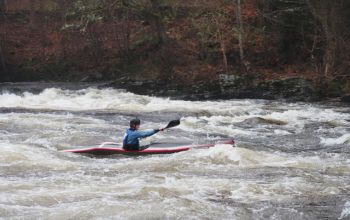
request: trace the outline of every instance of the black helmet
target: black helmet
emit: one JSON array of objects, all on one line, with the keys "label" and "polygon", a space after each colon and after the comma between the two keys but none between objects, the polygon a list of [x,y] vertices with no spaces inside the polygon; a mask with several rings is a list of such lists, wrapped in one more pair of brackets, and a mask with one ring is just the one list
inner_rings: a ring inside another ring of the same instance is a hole
[{"label": "black helmet", "polygon": [[133,118],[130,122],[130,126],[131,128],[137,125],[140,125],[141,122],[140,119],[136,118],[134,120]]}]

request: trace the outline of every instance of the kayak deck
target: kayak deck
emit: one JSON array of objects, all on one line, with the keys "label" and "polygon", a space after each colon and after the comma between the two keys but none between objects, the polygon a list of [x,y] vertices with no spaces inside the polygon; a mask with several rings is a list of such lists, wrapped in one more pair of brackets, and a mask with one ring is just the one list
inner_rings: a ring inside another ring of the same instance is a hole
[{"label": "kayak deck", "polygon": [[234,145],[234,139],[226,139],[224,140],[220,140],[209,143],[203,144],[176,143],[158,143],[150,144],[149,147],[143,150],[131,151],[124,150],[121,145],[122,144],[111,142],[103,142],[100,146],[87,148],[73,149],[64,150],[64,152],[68,152],[85,154],[100,155],[112,155],[116,154],[129,155],[137,155],[160,154],[168,154],[180,152],[189,150],[195,148],[208,148],[213,147],[217,144],[225,144]]}]

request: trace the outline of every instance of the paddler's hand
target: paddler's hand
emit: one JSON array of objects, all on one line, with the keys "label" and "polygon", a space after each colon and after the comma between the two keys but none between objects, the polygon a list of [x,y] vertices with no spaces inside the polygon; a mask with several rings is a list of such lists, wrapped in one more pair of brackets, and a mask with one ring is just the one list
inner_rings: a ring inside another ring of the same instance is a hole
[{"label": "paddler's hand", "polygon": [[164,131],[164,128],[159,128],[161,129],[154,129],[156,133],[160,131]]}]

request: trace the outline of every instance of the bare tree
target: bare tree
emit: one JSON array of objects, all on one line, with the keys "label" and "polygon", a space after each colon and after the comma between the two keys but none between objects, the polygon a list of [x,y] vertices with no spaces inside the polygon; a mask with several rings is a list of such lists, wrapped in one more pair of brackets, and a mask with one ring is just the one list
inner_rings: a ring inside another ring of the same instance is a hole
[{"label": "bare tree", "polygon": [[30,27],[33,28],[35,27],[36,21],[36,14],[35,16],[36,10],[36,5],[37,1],[35,0],[31,0],[29,1],[30,7],[29,17],[30,23]]},{"label": "bare tree", "polygon": [[132,14],[130,5],[129,5],[127,0],[121,0],[119,1],[113,1],[111,2],[109,7],[108,8],[108,14],[109,12],[111,18],[114,25],[113,31],[115,42],[117,46],[117,54],[122,53],[122,54],[126,61],[128,61],[130,56],[130,36],[131,32],[130,21]]},{"label": "bare tree", "polygon": [[161,3],[160,0],[150,0],[151,5],[152,21],[152,25],[154,30],[156,31],[160,45],[161,44],[165,43],[164,44],[168,42],[168,37],[165,30],[163,22],[162,23],[162,18],[159,16],[161,12],[160,3]]},{"label": "bare tree", "polygon": [[322,33],[324,37],[324,42],[325,42],[323,59],[322,64],[323,62],[323,76],[327,78],[331,74],[334,72],[334,68],[337,50],[338,48],[337,29],[336,24],[337,26],[337,15],[340,4],[341,1],[337,0],[332,1],[328,0],[321,0],[323,1],[315,0],[305,0],[311,12],[314,17],[320,24],[322,29]]},{"label": "bare tree", "polygon": [[6,22],[6,7],[7,1],[5,0],[4,1],[0,1],[0,11],[1,15],[0,20],[0,25],[1,25],[0,29],[2,33],[2,34],[0,37],[0,59],[1,65],[3,72],[5,72],[7,71],[7,67],[6,65],[4,52],[3,48],[3,44],[6,39],[6,31],[4,25],[5,20]]},{"label": "bare tree", "polygon": [[220,44],[220,48],[222,53],[223,63],[225,70],[225,71],[227,75],[229,71],[228,67],[228,63],[226,53],[226,47],[223,30],[222,25],[219,20],[219,15],[215,16],[215,14],[212,19],[213,19],[216,26],[216,37]]},{"label": "bare tree", "polygon": [[240,63],[243,64],[244,58],[243,38],[243,24],[241,8],[241,0],[236,0],[236,11],[237,29],[238,35],[239,47]]}]

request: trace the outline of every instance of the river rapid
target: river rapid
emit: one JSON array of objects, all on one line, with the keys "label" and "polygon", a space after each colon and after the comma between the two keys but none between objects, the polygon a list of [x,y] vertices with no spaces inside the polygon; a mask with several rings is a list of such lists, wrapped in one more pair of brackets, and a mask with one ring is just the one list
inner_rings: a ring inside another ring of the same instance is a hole
[{"label": "river rapid", "polygon": [[[0,218],[5,219],[350,219],[350,107],[339,103],[290,103],[281,101],[247,100],[188,101],[139,95],[111,88],[101,88],[91,85],[80,85],[75,88],[73,84],[41,84],[35,85],[8,84],[1,85],[0,102]],[[171,119],[181,119],[181,124],[177,127],[148,138],[144,142],[183,141],[201,142],[207,140],[232,137],[236,140],[236,146],[218,145],[209,149],[198,149],[174,154],[134,157],[118,156],[99,158],[61,152],[75,147],[96,145],[106,141],[120,142],[130,119],[137,116],[141,119],[143,129],[164,127]]]}]

